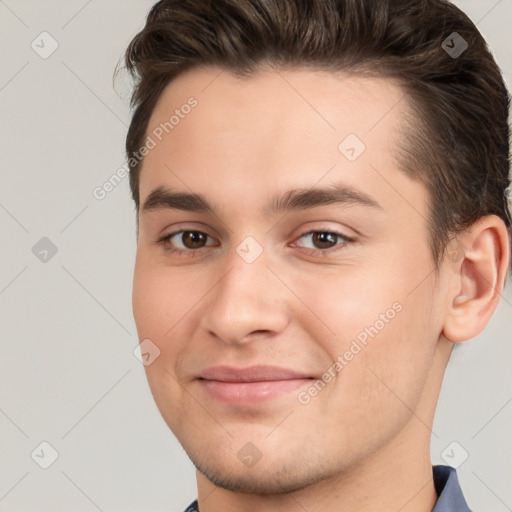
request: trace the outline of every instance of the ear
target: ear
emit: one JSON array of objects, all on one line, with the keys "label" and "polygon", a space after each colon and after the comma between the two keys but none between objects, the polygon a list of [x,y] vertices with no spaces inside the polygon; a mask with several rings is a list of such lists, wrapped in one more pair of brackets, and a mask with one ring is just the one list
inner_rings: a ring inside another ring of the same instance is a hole
[{"label": "ear", "polygon": [[462,342],[475,337],[482,332],[490,320],[499,303],[509,265],[510,251],[510,242],[508,230],[503,220],[493,214],[480,219],[454,241],[448,249],[443,264],[449,273],[449,291],[447,311],[443,328],[443,335],[452,342]]}]

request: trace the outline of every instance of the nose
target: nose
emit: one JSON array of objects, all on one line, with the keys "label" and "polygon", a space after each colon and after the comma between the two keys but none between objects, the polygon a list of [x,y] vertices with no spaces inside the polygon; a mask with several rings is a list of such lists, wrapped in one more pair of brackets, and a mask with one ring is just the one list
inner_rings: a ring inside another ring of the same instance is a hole
[{"label": "nose", "polygon": [[270,338],[283,331],[289,323],[289,315],[288,302],[290,298],[285,287],[267,266],[268,262],[265,253],[254,262],[248,264],[235,251],[225,262],[223,269],[223,276],[208,295],[201,317],[201,327],[214,337],[228,344],[236,345],[245,344],[257,338]]}]

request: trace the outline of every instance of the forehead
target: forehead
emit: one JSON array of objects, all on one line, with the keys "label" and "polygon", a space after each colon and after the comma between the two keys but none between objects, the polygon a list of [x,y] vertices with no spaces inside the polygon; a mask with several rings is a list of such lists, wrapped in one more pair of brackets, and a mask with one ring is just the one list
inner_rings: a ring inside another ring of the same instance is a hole
[{"label": "forehead", "polygon": [[215,184],[222,183],[228,198],[229,191],[253,195],[257,186],[269,193],[270,189],[308,187],[336,168],[334,182],[341,178],[351,187],[366,182],[368,187],[376,186],[375,171],[398,167],[393,155],[396,145],[401,142],[400,128],[407,105],[403,90],[390,80],[304,69],[286,70],[262,70],[248,77],[240,78],[225,70],[207,68],[188,71],[169,84],[160,96],[148,124],[147,135],[154,141],[154,147],[143,161],[140,186],[141,202],[157,186],[167,184],[205,192]]}]

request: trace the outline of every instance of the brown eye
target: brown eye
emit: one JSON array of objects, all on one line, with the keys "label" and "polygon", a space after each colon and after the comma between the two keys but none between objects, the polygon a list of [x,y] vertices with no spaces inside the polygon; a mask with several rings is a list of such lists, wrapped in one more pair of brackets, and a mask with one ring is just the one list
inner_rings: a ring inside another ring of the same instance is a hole
[{"label": "brown eye", "polygon": [[216,245],[215,240],[205,233],[198,231],[180,230],[182,231],[175,232],[165,236],[157,240],[157,243],[163,246],[166,251],[191,254],[203,248]]},{"label": "brown eye", "polygon": [[195,249],[203,247],[206,245],[207,237],[204,233],[193,231],[184,231],[181,237],[183,245],[188,249]]},{"label": "brown eye", "polygon": [[300,239],[299,246],[306,249],[327,252],[331,249],[337,247],[341,248],[354,242],[356,240],[340,233],[328,231],[311,231],[301,236]]},{"label": "brown eye", "polygon": [[332,247],[336,245],[337,241],[338,235],[328,232],[316,232],[312,234],[312,241],[316,248],[321,249],[327,249]]}]

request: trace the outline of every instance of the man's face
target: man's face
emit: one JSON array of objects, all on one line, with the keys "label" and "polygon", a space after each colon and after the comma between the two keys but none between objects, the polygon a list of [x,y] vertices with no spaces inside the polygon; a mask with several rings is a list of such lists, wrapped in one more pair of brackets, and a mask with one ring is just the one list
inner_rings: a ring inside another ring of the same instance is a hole
[{"label": "man's face", "polygon": [[[171,83],[162,94],[150,120],[147,134],[157,143],[144,160],[140,184],[140,226],[133,292],[133,310],[140,340],[148,339],[160,349],[160,356],[145,369],[158,409],[197,467],[215,483],[229,489],[265,493],[296,489],[353,469],[396,450],[416,450],[419,438],[428,446],[429,426],[446,359],[437,344],[443,327],[443,273],[436,274],[428,245],[426,189],[402,173],[393,157],[407,101],[398,87],[383,79],[367,79],[302,70],[260,72],[242,81],[224,70],[192,70]],[[182,196],[167,201],[168,207],[143,208],[150,194],[160,186],[172,193],[200,195],[210,208]],[[172,129],[161,130],[174,114]],[[194,108],[182,108],[193,97]],[[164,244],[156,241],[173,234]]]}]

